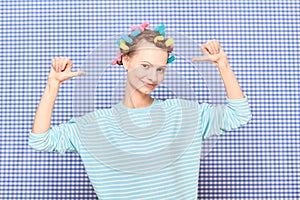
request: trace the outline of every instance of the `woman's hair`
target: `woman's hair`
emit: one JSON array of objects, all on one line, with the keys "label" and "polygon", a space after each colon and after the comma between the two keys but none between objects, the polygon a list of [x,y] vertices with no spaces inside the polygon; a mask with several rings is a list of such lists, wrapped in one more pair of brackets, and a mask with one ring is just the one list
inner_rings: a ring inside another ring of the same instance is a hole
[{"label": "woman's hair", "polygon": [[[120,48],[121,55],[124,56],[126,55],[130,57],[131,56],[136,52],[136,50],[146,42],[153,44],[157,47],[161,49],[166,50],[168,54],[172,52],[174,47],[172,46],[174,45],[166,45],[167,38],[163,38],[163,40],[156,40],[154,39],[158,36],[163,36],[157,31],[156,31],[148,29],[144,29],[143,33],[142,31],[138,36],[134,37],[133,37],[130,35],[127,36],[133,40],[133,41],[131,44],[126,42],[126,45],[130,48],[126,50]],[[117,62],[118,65],[122,65],[122,59]]]}]

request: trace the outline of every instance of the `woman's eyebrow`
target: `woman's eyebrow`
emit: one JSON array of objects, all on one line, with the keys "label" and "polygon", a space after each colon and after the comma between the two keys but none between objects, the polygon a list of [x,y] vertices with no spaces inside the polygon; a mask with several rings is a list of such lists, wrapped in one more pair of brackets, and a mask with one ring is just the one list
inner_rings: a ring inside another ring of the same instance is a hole
[{"label": "woman's eyebrow", "polygon": [[[155,66],[153,64],[147,61],[142,61],[140,62],[145,62],[152,66]],[[162,66],[157,66],[160,67],[166,68],[166,65],[160,65]]]}]

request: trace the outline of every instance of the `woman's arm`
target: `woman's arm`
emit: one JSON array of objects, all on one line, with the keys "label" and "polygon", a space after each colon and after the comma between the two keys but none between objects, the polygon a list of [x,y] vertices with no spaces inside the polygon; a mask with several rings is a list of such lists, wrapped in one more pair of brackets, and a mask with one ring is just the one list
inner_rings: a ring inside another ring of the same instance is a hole
[{"label": "woman's arm", "polygon": [[230,66],[229,67],[229,63],[224,63],[224,65],[222,65],[218,66],[219,71],[223,80],[224,86],[226,90],[227,96],[230,99],[239,99],[244,98],[244,95],[240,86]]},{"label": "woman's arm", "polygon": [[219,71],[223,81],[227,94],[227,105],[225,106],[222,105],[214,106],[207,104],[202,104],[200,114],[201,121],[203,129],[202,135],[203,139],[211,136],[212,135],[221,134],[225,131],[233,130],[248,123],[252,117],[247,97],[243,93],[241,88],[229,64],[227,56],[220,46],[219,42],[215,40],[212,40],[201,46],[201,49],[205,56],[193,58],[192,61],[197,62],[201,61],[205,61],[212,62],[217,65]]},{"label": "woman's arm", "polygon": [[33,133],[40,134],[45,133],[50,127],[51,120],[53,108],[55,103],[56,98],[58,94],[60,83],[59,83],[54,80],[48,79],[46,86],[41,99],[35,115],[32,131]]},{"label": "woman's arm", "polygon": [[210,40],[201,47],[201,49],[205,56],[193,58],[192,61],[193,62],[205,61],[212,62],[217,65],[219,71],[221,76],[227,93],[227,97],[230,99],[239,99],[244,98],[244,95],[240,86],[229,64],[228,59],[226,54],[221,47],[218,41],[214,40]]},{"label": "woman's arm", "polygon": [[85,73],[83,71],[75,72],[71,72],[72,62],[66,57],[60,57],[52,60],[52,66],[49,74],[47,83],[41,99],[35,115],[34,121],[31,133],[41,134],[46,132],[50,127],[52,113],[56,98],[58,94],[58,91],[62,82],[69,79],[80,75]]}]

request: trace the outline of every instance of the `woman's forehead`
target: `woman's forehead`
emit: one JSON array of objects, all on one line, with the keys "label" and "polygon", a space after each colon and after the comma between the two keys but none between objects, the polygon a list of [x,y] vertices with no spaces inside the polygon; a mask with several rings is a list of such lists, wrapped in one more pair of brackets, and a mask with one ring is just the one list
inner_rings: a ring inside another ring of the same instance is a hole
[{"label": "woman's forehead", "polygon": [[151,65],[161,66],[165,66],[167,61],[168,55],[168,53],[164,51],[155,49],[149,50],[151,49],[146,49],[138,51],[137,51],[135,55],[134,56],[134,60],[137,62],[144,62],[151,63]]},{"label": "woman's forehead", "polygon": [[166,50],[156,47],[140,47],[136,49],[135,54],[136,56],[143,57],[148,57],[152,55],[158,57],[162,57],[164,58],[168,56],[168,52]]}]

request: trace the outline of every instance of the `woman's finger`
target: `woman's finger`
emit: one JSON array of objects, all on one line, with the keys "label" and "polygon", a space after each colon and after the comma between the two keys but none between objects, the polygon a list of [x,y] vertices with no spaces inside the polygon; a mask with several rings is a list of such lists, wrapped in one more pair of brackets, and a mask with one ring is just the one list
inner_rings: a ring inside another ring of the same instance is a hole
[{"label": "woman's finger", "polygon": [[60,71],[60,57],[56,58],[56,66],[59,73]]},{"label": "woman's finger", "polygon": [[212,55],[216,54],[216,50],[215,43],[214,41],[211,41],[209,45],[211,49],[211,53]]},{"label": "woman's finger", "polygon": [[85,75],[87,73],[85,72],[80,70],[76,72],[71,72],[71,78],[76,77],[81,75]]},{"label": "woman's finger", "polygon": [[213,42],[212,40],[212,46],[214,50],[214,54],[218,54],[219,52],[219,46],[220,48],[218,41],[214,40]]},{"label": "woman's finger", "polygon": [[67,71],[71,71],[73,64],[71,60],[67,58],[66,69]]},{"label": "woman's finger", "polygon": [[62,72],[64,67],[64,57],[59,57],[59,68],[60,72]]},{"label": "woman's finger", "polygon": [[63,63],[62,66],[62,71],[66,71],[65,70],[67,66],[68,62],[69,59],[66,57],[65,57],[61,60],[63,60],[62,63]]},{"label": "woman's finger", "polygon": [[207,45],[202,45],[201,48],[202,53],[205,55],[209,54],[209,48],[208,50]]},{"label": "woman's finger", "polygon": [[54,67],[56,72],[59,72],[57,59],[54,59]]},{"label": "woman's finger", "polygon": [[86,74],[84,71],[78,70],[80,71],[75,72],[63,73],[62,75],[62,79],[65,81],[71,79],[71,78]]},{"label": "woman's finger", "polygon": [[192,58],[191,62],[202,62],[209,61],[209,58],[206,56],[199,56],[201,57],[196,57]]},{"label": "woman's finger", "polygon": [[53,58],[51,62],[51,66],[56,72],[55,63],[55,59]]}]

